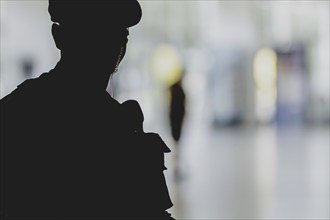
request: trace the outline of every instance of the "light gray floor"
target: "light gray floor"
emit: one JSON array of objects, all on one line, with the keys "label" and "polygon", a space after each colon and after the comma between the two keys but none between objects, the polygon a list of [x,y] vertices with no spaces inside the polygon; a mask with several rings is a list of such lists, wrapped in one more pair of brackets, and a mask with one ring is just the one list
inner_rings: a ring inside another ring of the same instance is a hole
[{"label": "light gray floor", "polygon": [[[186,125],[184,135],[179,148],[175,147],[168,136],[164,139],[172,148],[173,152],[166,157],[166,164],[169,169],[166,174],[169,189],[175,206],[169,210],[177,219],[329,219],[329,126],[292,127],[260,126],[214,130],[205,123],[200,123],[196,121]],[[175,167],[179,167],[181,172],[180,179],[175,178]]]}]

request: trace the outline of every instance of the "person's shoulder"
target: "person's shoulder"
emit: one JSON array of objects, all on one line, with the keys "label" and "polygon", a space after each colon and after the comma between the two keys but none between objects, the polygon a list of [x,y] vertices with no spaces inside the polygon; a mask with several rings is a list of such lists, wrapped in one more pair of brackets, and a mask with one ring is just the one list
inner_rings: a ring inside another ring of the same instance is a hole
[{"label": "person's shoulder", "polygon": [[44,78],[46,78],[46,73],[45,73],[40,76],[41,77],[35,78],[27,79],[20,84],[9,94],[4,97],[0,100],[1,104],[2,105],[20,102],[25,102],[32,99],[36,94],[40,94],[40,92],[42,85],[41,81],[44,81]]},{"label": "person's shoulder", "polygon": [[34,84],[35,79],[27,79],[22,83],[17,86],[13,91],[4,97],[0,100],[1,104],[2,105],[11,104],[17,102],[21,100],[26,100],[26,99],[31,93],[31,85]]}]

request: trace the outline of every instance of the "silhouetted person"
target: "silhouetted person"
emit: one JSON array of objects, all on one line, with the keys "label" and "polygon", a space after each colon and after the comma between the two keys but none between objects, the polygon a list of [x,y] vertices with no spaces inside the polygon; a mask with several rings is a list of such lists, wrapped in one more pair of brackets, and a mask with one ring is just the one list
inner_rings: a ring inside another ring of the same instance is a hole
[{"label": "silhouetted person", "polygon": [[106,90],[110,75],[115,72],[125,53],[129,27],[139,23],[142,13],[138,1],[61,1],[49,0],[49,10],[53,23],[52,32],[57,48],[61,50],[61,59],[55,68],[35,79],[29,79],[19,85],[17,89],[1,100],[1,216],[10,219],[172,219],[166,210],[172,206],[164,176],[164,152],[170,151],[157,133],[143,133],[143,114],[137,102],[132,100],[120,104],[109,95]]},{"label": "silhouetted person", "polygon": [[182,86],[182,77],[180,77],[180,79],[172,85],[171,84],[170,91],[170,113],[169,111],[170,121],[171,132],[173,139],[177,142],[179,142],[181,136],[181,132],[184,118],[185,114],[185,93]]},{"label": "silhouetted person", "polygon": [[32,73],[33,73],[34,65],[32,60],[27,58],[25,58],[22,62],[21,64],[23,72],[23,75],[27,77],[31,77]]},{"label": "silhouetted person", "polygon": [[[183,76],[181,75],[178,81],[174,83],[174,84],[170,86],[170,104],[169,113],[170,125],[171,133],[173,140],[174,140],[177,147],[175,155],[174,154],[175,158],[174,164],[175,162],[174,171],[174,176],[177,180],[181,179],[182,175],[179,168],[180,154],[179,142],[180,140],[182,128],[183,123],[185,115],[185,94],[184,90],[182,86],[182,78]],[[184,70],[183,69],[182,74],[184,74]]]}]

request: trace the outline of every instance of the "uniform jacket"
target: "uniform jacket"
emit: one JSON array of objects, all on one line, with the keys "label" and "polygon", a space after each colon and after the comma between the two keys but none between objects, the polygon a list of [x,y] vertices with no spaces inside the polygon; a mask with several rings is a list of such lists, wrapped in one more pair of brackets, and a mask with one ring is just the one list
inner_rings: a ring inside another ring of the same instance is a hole
[{"label": "uniform jacket", "polygon": [[166,219],[170,218],[165,210],[172,207],[163,172],[164,168],[164,152],[170,151],[157,133],[144,133],[142,129],[143,115],[136,100],[120,104],[105,92],[100,93],[89,91],[75,90],[58,75],[56,68],[48,73],[42,74],[39,78],[26,81],[10,94],[1,100],[1,167],[2,215],[9,219]]}]

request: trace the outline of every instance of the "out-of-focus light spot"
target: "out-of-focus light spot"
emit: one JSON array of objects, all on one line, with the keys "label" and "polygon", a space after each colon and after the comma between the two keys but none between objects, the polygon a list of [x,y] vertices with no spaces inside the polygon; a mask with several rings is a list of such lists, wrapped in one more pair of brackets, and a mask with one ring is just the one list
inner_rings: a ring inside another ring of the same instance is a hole
[{"label": "out-of-focus light spot", "polygon": [[274,87],[276,87],[277,71],[277,66],[276,68],[277,61],[277,57],[275,53],[272,49],[266,48],[262,48],[264,49],[259,50],[256,55],[254,59],[254,79],[258,90],[259,89],[265,91],[273,90]]},{"label": "out-of-focus light spot", "polygon": [[270,122],[274,118],[276,106],[277,92],[276,82],[277,80],[277,58],[276,54],[272,49],[268,48],[261,48],[257,53],[254,59],[254,69],[253,74],[256,87],[255,86],[255,90],[256,106],[255,107],[257,120],[263,122]]},{"label": "out-of-focus light spot", "polygon": [[181,76],[183,67],[182,60],[179,51],[173,46],[169,44],[165,43],[160,43],[155,49],[152,55],[151,60],[151,69],[153,74],[162,82],[168,85],[172,85],[174,83],[178,81]]}]

